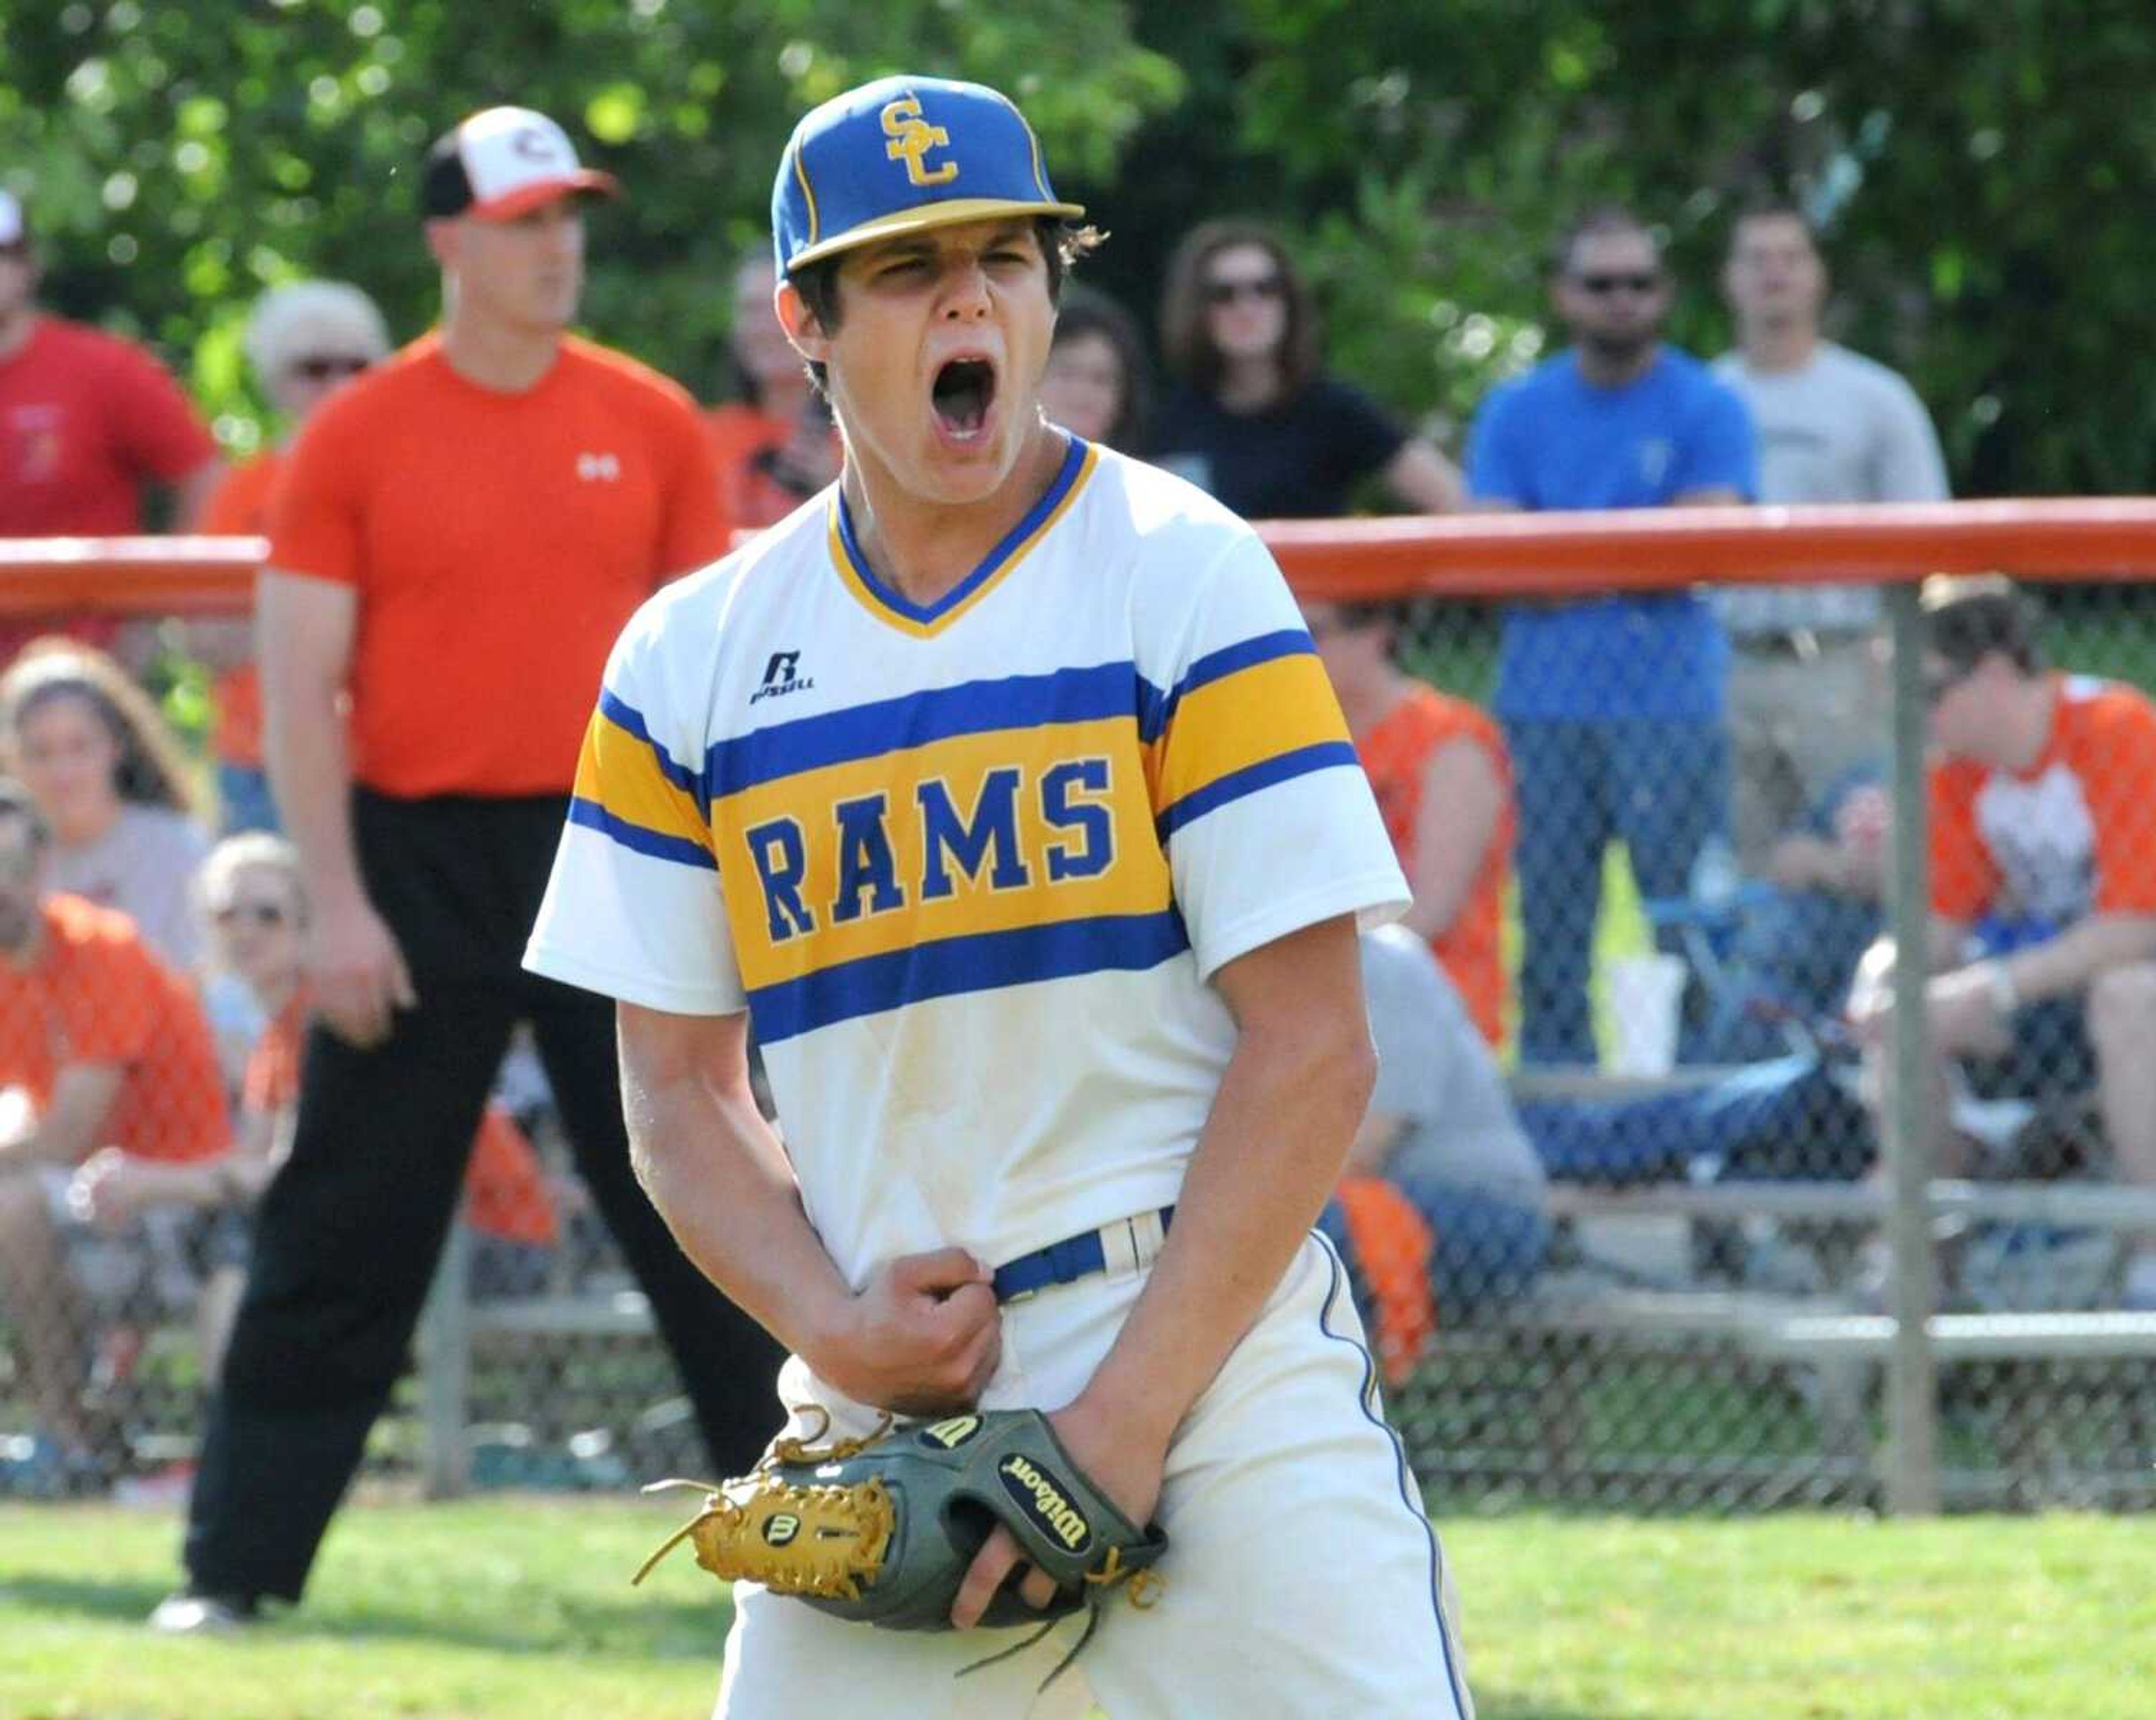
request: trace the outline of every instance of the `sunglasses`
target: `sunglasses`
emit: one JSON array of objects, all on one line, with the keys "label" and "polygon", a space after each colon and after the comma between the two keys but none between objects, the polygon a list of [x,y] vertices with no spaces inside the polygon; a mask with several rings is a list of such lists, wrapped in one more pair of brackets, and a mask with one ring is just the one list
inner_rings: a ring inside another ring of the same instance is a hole
[{"label": "sunglasses", "polygon": [[317,356],[295,360],[287,367],[290,373],[307,381],[318,382],[357,374],[370,367],[372,361],[365,358],[330,356]]},{"label": "sunglasses", "polygon": [[1658,272],[1639,272],[1584,274],[1573,276],[1574,283],[1582,291],[1601,297],[1621,290],[1643,295],[1658,290],[1663,280]]},{"label": "sunglasses", "polygon": [[256,902],[229,904],[214,910],[212,918],[219,927],[228,927],[244,920],[264,928],[285,924],[288,916],[285,906],[276,903]]},{"label": "sunglasses", "polygon": [[1203,290],[1206,302],[1214,305],[1224,305],[1242,298],[1260,300],[1279,298],[1284,295],[1285,285],[1280,275],[1270,275],[1259,278],[1236,280],[1218,280],[1207,282]]}]

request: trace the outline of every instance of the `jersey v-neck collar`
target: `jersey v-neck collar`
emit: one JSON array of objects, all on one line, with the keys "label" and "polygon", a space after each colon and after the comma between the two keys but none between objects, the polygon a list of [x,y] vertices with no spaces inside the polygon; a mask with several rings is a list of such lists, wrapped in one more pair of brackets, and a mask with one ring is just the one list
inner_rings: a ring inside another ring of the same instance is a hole
[{"label": "jersey v-neck collar", "polygon": [[875,618],[911,636],[927,638],[943,631],[988,594],[1056,523],[1076,497],[1097,464],[1096,449],[1072,434],[1061,465],[1045,491],[972,572],[932,604],[916,605],[877,576],[861,552],[842,488],[834,492],[829,511],[829,547],[832,562],[849,590]]}]

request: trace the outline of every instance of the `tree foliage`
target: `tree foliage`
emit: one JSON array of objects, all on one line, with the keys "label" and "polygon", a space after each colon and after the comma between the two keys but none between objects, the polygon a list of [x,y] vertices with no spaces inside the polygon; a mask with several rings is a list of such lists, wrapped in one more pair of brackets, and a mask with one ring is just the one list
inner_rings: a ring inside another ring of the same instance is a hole
[{"label": "tree foliage", "polygon": [[1794,195],[1825,227],[1843,337],[1908,372],[1934,412],[1964,490],[2021,493],[2143,489],[2156,454],[2156,401],[2134,365],[2156,193],[2156,15],[2128,0],[1691,0],[1681,6],[1538,0],[1205,0],[1140,7],[1091,0],[547,0],[505,8],[450,0],[51,0],[0,12],[0,179],[33,193],[62,305],[138,326],[192,362],[198,393],[246,428],[235,331],[256,290],[298,272],[362,282],[409,333],[431,315],[435,284],[414,228],[413,170],[428,141],[465,110],[507,99],[551,110],[631,187],[631,203],[598,221],[588,316],[593,328],[709,392],[734,255],[763,241],[770,170],[801,109],[861,78],[904,67],[983,77],[1018,94],[1042,131],[1061,190],[1083,197],[1115,233],[1094,274],[1147,316],[1168,246],[1190,222],[1233,210],[1277,220],[1323,288],[1336,367],[1451,439],[1489,383],[1546,350],[1541,262],[1563,217],[1593,201],[1627,200],[1665,228],[1685,287],[1676,334],[1707,351],[1727,337],[1713,281],[1732,210],[1758,192]]}]

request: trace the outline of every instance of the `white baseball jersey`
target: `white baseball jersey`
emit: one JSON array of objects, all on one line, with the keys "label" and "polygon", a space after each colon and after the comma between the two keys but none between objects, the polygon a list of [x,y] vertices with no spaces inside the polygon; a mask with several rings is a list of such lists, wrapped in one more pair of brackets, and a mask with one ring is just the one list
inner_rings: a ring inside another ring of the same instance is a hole
[{"label": "white baseball jersey", "polygon": [[571,814],[526,961],[536,972],[662,1011],[752,1014],[809,1219],[844,1277],[857,1286],[893,1256],[956,1243],[995,1265],[1079,1231],[1173,1202],[1235,1044],[1234,1024],[1209,977],[1235,957],[1327,917],[1393,916],[1409,896],[1323,670],[1279,572],[1251,530],[1195,489],[1154,469],[1075,441],[1050,488],[973,573],[932,606],[913,605],[867,567],[836,491],[649,601],[619,640],[584,746]]}]

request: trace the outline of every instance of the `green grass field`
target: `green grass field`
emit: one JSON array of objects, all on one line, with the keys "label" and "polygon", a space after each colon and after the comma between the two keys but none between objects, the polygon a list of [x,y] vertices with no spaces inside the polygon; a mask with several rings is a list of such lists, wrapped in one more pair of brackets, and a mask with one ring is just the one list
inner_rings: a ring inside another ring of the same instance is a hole
[{"label": "green grass field", "polygon": [[[2156,1680],[2156,1522],[2116,1517],[1972,1518],[1889,1525],[1850,1517],[1789,1516],[1738,1521],[1640,1521],[1527,1517],[1461,1522],[1446,1537],[1465,1598],[1472,1673],[1484,1720],[2146,1720]],[[0,1508],[0,1716],[14,1720],[373,1720],[377,1717],[502,1717],[502,1720],[672,1720],[709,1712],[727,1612],[721,1594],[684,1561],[633,1592],[626,1575],[673,1519],[663,1506],[496,1497],[455,1506],[357,1507],[338,1520],[307,1607],[234,1644],[153,1640],[139,1623],[172,1579],[177,1526],[169,1517],[90,1508]],[[1281,1595],[1281,1621],[1293,1628],[1296,1597]]]}]

